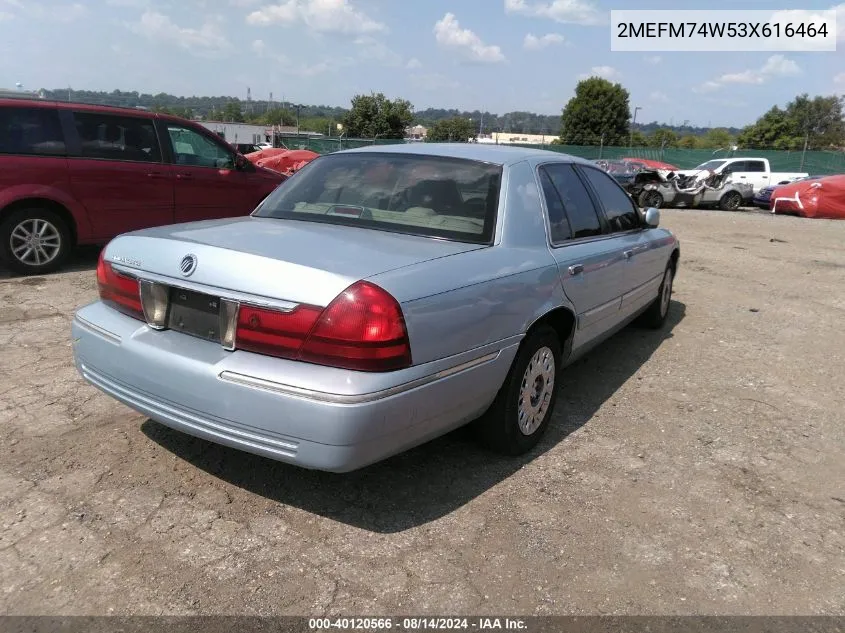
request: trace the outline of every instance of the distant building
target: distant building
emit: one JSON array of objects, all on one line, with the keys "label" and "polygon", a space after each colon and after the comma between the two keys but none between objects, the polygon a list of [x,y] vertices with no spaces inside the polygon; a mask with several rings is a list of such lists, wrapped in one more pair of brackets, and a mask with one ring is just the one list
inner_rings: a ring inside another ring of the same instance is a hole
[{"label": "distant building", "polygon": [[406,129],[406,138],[410,140],[424,140],[427,135],[427,128],[421,125],[416,125]]},{"label": "distant building", "polygon": [[529,134],[506,132],[496,132],[489,134],[484,134],[478,137],[477,142],[488,144],[516,144],[545,145],[550,144],[554,139],[558,138],[557,135],[551,134],[542,135],[540,134]]},{"label": "distant building", "polygon": [[0,88],[0,98],[10,98],[33,99],[45,99],[45,94],[43,90],[36,91],[32,91],[17,89],[6,89]]},{"label": "distant building", "polygon": [[213,121],[201,121],[201,125],[214,132],[230,144],[258,144],[272,141],[273,135],[273,126]]}]

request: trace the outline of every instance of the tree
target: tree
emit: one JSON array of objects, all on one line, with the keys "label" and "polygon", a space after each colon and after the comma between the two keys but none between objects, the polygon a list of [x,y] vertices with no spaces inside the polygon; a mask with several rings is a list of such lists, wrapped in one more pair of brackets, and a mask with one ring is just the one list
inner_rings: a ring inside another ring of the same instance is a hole
[{"label": "tree", "polygon": [[437,142],[441,141],[466,142],[477,137],[477,131],[472,121],[463,117],[455,117],[438,121],[427,131],[427,140]]},{"label": "tree", "polygon": [[413,107],[410,102],[400,99],[390,100],[382,93],[367,95],[357,95],[352,99],[350,111],[344,114],[341,120],[344,126],[345,133],[350,137],[369,138],[404,138],[406,128],[410,126],[413,121]]},{"label": "tree", "polygon": [[627,145],[631,114],[629,104],[629,93],[619,84],[597,77],[592,77],[578,83],[575,90],[575,96],[566,104],[561,117],[562,128],[561,137],[565,144],[598,145],[604,135],[604,145]]},{"label": "tree", "polygon": [[634,130],[630,136],[629,140],[632,147],[644,147],[648,145],[648,140],[646,136],[639,130]]},{"label": "tree", "polygon": [[234,122],[243,123],[245,120],[240,103],[235,101],[230,101],[223,109],[221,116],[224,122]]},{"label": "tree", "polygon": [[652,147],[661,148],[668,147],[673,148],[678,146],[678,138],[676,133],[668,129],[662,128],[654,131],[652,134],[648,136],[648,145]]},{"label": "tree", "polygon": [[695,149],[698,145],[698,137],[691,135],[684,135],[678,142],[678,146],[685,149]]},{"label": "tree", "polygon": [[279,108],[273,108],[260,117],[262,123],[266,125],[271,125],[292,126],[296,124],[296,114],[287,109]]},{"label": "tree", "polygon": [[699,138],[698,144],[699,148],[706,149],[728,149],[734,145],[734,139],[728,130],[723,128],[715,128],[710,130],[703,136]]},{"label": "tree", "polygon": [[770,109],[753,124],[743,129],[738,138],[738,143],[744,147],[762,149],[796,150],[803,148],[806,141],[808,149],[824,149],[841,147],[845,142],[845,121],[843,121],[843,109],[845,98],[835,96],[810,98],[806,93],[798,96],[783,109],[776,106]]}]

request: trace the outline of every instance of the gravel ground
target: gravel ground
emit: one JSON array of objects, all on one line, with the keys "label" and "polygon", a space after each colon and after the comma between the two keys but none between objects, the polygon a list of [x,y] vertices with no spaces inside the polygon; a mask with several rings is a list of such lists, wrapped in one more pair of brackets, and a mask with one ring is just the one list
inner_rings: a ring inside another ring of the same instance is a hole
[{"label": "gravel ground", "polygon": [[845,614],[845,390],[843,378],[845,295],[845,223],[745,213],[664,210],[663,220],[682,240],[681,266],[666,332],[627,329],[564,372],[564,389],[551,430],[534,454],[515,460],[489,455],[460,431],[363,471],[343,476],[305,471],[181,435],[143,418],[83,383],[72,366],[69,328],[73,310],[95,298],[95,252],[83,252],[69,271],[41,278],[14,278],[0,272],[0,439],[0,612],[8,614],[475,614]]}]

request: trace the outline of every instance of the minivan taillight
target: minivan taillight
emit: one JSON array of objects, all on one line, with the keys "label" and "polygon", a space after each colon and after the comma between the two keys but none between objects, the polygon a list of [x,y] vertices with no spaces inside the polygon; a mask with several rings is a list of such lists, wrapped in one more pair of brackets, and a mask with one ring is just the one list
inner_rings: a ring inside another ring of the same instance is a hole
[{"label": "minivan taillight", "polygon": [[138,280],[115,271],[111,264],[104,259],[104,249],[100,254],[97,266],[97,276],[99,295],[102,301],[122,312],[137,319],[144,320],[144,315],[141,301],[139,284]]},{"label": "minivan taillight", "polygon": [[289,312],[242,305],[239,310],[235,347],[242,350],[340,368],[370,372],[399,370],[411,365],[410,345],[401,308],[396,300],[385,290],[368,282],[357,282],[345,290],[324,309],[306,305],[301,305]]}]

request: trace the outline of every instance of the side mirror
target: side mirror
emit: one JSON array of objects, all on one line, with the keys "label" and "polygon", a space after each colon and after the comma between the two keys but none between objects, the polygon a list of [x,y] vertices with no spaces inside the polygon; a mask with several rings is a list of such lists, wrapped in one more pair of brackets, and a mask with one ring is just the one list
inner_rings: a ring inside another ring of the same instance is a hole
[{"label": "side mirror", "polygon": [[653,207],[647,209],[645,213],[645,221],[646,225],[650,228],[658,228],[660,221],[660,213],[659,209]]},{"label": "side mirror", "polygon": [[252,171],[252,164],[243,154],[237,153],[235,159],[235,169],[239,171]]}]

